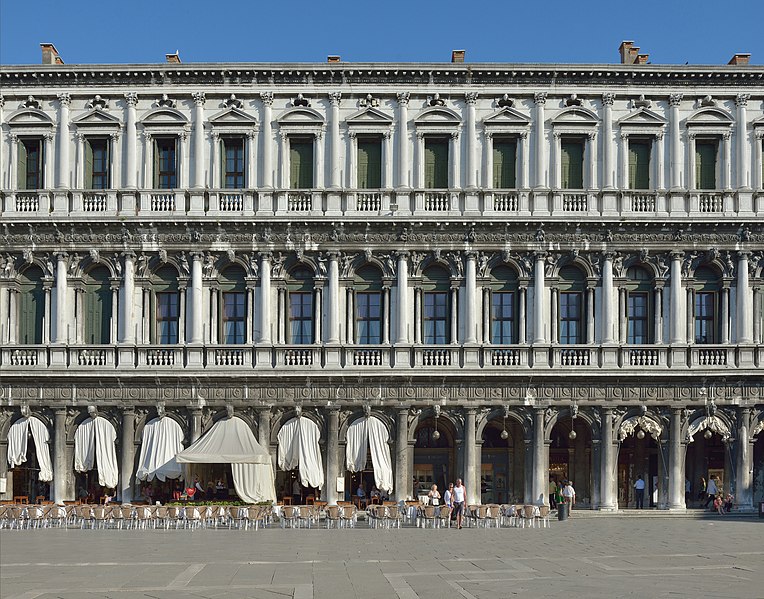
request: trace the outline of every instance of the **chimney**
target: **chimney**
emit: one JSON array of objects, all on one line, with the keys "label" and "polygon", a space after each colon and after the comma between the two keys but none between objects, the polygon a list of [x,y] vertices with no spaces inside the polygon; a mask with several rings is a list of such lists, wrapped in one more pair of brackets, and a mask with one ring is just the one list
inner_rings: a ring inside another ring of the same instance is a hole
[{"label": "chimney", "polygon": [[179,51],[178,50],[173,54],[166,54],[166,62],[168,63],[175,64],[179,64],[182,62],[179,55]]},{"label": "chimney", "polygon": [[451,63],[464,63],[465,59],[465,55],[466,51],[464,50],[452,50]]},{"label": "chimney", "polygon": [[[622,41],[619,47],[619,51],[621,64],[633,64],[632,55],[632,50],[634,45],[634,41]],[[638,53],[639,48],[636,48]]]},{"label": "chimney", "polygon": [[60,65],[64,63],[57,50],[52,43],[42,43],[40,44],[42,51],[42,65]]},{"label": "chimney", "polygon": [[647,64],[649,56],[649,54],[637,54],[636,59],[634,64]]},{"label": "chimney", "polygon": [[337,63],[341,62],[341,57],[338,55],[330,55],[328,56],[327,57],[327,63]]},{"label": "chimney", "polygon": [[751,53],[735,53],[728,63],[728,65],[739,66],[748,65],[750,61]]}]

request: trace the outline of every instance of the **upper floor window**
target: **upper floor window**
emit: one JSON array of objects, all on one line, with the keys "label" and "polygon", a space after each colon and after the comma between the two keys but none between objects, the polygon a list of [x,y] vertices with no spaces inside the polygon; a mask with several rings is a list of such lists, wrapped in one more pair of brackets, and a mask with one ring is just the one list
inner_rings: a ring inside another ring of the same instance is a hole
[{"label": "upper floor window", "polygon": [[154,293],[155,319],[154,343],[165,345],[179,344],[180,334],[179,324],[180,320],[180,295],[178,289],[177,270],[169,264],[158,269],[152,277],[152,286]]},{"label": "upper floor window", "polygon": [[288,294],[289,306],[289,319],[288,342],[294,344],[310,344],[314,343],[313,288],[313,275],[309,268],[302,266],[297,266],[289,274]]},{"label": "upper floor window", "polygon": [[561,140],[561,188],[579,190],[584,188],[583,176],[584,170],[584,141],[580,139],[563,137]]},{"label": "upper floor window", "polygon": [[358,159],[357,176],[357,185],[359,189],[378,189],[382,187],[382,142],[379,136],[373,137],[359,137],[357,144],[357,155]]},{"label": "upper floor window", "polygon": [[45,323],[45,293],[43,285],[43,272],[38,266],[32,265],[25,269],[19,276],[20,287],[19,304],[18,339],[21,344],[39,344],[43,342],[43,327]]},{"label": "upper floor window", "polygon": [[220,309],[220,341],[224,344],[246,344],[247,316],[246,281],[246,273],[241,266],[235,264],[227,267],[220,274],[219,281],[222,301]]},{"label": "upper floor window", "polygon": [[83,297],[83,336],[85,344],[107,344],[111,342],[112,302],[113,294],[110,281],[110,273],[104,265],[97,265],[86,273],[84,277],[85,287]]},{"label": "upper floor window", "polygon": [[514,189],[516,186],[516,165],[517,143],[515,138],[494,138],[493,143],[493,187],[497,189]]},{"label": "upper floor window", "polygon": [[632,266],[627,271],[627,333],[627,344],[647,344],[652,342],[651,336],[650,319],[652,287],[652,277],[646,269],[638,266]]},{"label": "upper floor window", "polygon": [[449,150],[449,143],[448,139],[439,137],[425,137],[424,144],[425,188],[430,189],[443,189],[448,188]]},{"label": "upper floor window", "polygon": [[241,189],[245,187],[245,152],[244,139],[241,137],[224,137],[222,141],[224,157],[223,164],[223,187],[226,189]]},{"label": "upper floor window", "polygon": [[650,167],[651,145],[650,141],[646,139],[631,139],[630,137],[628,146],[629,152],[629,189],[640,190],[650,189]]},{"label": "upper floor window", "polygon": [[583,314],[585,279],[584,273],[575,266],[570,265],[562,267],[559,274],[559,287],[560,291],[559,298],[559,344],[578,344],[585,343],[585,338],[583,326]]},{"label": "upper floor window", "polygon": [[717,165],[718,143],[716,140],[703,140],[697,139],[695,147],[696,189],[709,190],[717,189]]},{"label": "upper floor window", "polygon": [[715,269],[710,266],[701,266],[694,272],[694,287],[695,291],[694,304],[694,338],[696,344],[711,344],[718,343],[719,329],[719,320],[717,316],[718,304],[717,298],[719,294],[720,278]]},{"label": "upper floor window", "polygon": [[42,140],[38,138],[30,138],[26,139],[22,139],[18,145],[18,187],[22,190],[31,190],[40,189],[44,186],[43,177],[43,147]]},{"label": "upper floor window", "polygon": [[366,265],[357,271],[353,282],[355,291],[356,305],[355,325],[356,329],[356,342],[360,344],[380,344],[382,340],[382,289],[381,273],[377,267],[370,265]]},{"label": "upper floor window", "polygon": [[309,189],[314,187],[314,147],[313,138],[297,137],[290,137],[289,141],[290,181],[290,187],[293,189]]},{"label": "upper floor window", "polygon": [[491,323],[490,340],[492,344],[513,344],[518,342],[516,318],[516,307],[517,273],[511,268],[505,265],[499,265],[491,271]]},{"label": "upper floor window", "polygon": [[109,167],[110,163],[109,156],[109,141],[105,138],[87,138],[85,145],[85,184],[90,189],[107,189],[110,185]]},{"label": "upper floor window", "polygon": [[173,137],[155,139],[154,176],[154,187],[157,189],[173,189],[177,187],[177,139]]},{"label": "upper floor window", "polygon": [[449,300],[450,278],[448,272],[440,266],[430,266],[423,274],[423,323],[423,343],[428,344],[445,344],[449,342],[449,318],[450,309]]}]

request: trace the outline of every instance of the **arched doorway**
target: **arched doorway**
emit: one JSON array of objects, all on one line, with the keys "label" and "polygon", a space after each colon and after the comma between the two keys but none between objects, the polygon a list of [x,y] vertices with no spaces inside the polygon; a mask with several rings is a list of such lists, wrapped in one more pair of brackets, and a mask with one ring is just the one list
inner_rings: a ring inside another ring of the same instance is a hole
[{"label": "arched doorway", "polygon": [[481,463],[481,503],[520,503],[524,502],[525,478],[525,446],[522,426],[514,420],[495,417],[486,424],[482,434]]},{"label": "arched doorway", "polygon": [[702,492],[701,479],[707,484],[713,475],[716,479],[717,490],[727,492],[731,490],[731,485],[734,480],[734,464],[729,442],[731,438],[730,428],[719,416],[710,416],[706,415],[695,419],[689,424],[685,468],[686,479],[690,481],[691,490],[690,495],[691,502],[688,507],[704,508],[707,504],[706,497]]},{"label": "arched doorway", "polygon": [[752,480],[753,490],[753,501],[754,507],[758,506],[758,503],[764,501],[764,419],[761,423],[763,428],[758,432],[753,445],[753,476]]},{"label": "arched doorway", "polygon": [[10,474],[10,487],[7,491],[10,496],[26,496],[30,502],[36,502],[38,497],[45,500],[50,499],[50,483],[53,479],[53,474],[49,446],[50,436],[47,426],[42,420],[30,415],[28,411],[22,408],[22,417],[15,421],[9,430],[7,438],[8,442],[7,449]]},{"label": "arched doorway", "polygon": [[375,415],[369,412],[363,417],[355,419],[347,428],[345,435],[345,459],[346,463],[345,496],[363,508],[371,499],[373,494],[381,500],[388,499],[393,490],[393,480],[392,461],[389,442],[390,438],[390,426],[381,415]]},{"label": "arched doorway", "polygon": [[[582,418],[571,418],[569,414],[557,420],[550,433],[549,456],[549,476],[550,482],[561,483],[566,480],[571,481],[576,493],[575,502],[577,507],[591,508],[594,496],[593,457],[593,447],[591,430],[587,422]],[[546,491],[547,498],[551,491]]]},{"label": "arched doorway", "polygon": [[659,507],[664,503],[666,462],[660,443],[663,428],[659,422],[653,418],[643,414],[643,415],[627,417],[620,424],[617,437],[619,443],[617,469],[617,488],[618,506],[624,508],[637,508],[637,498],[635,485],[640,475],[645,484],[643,507]]},{"label": "arched doorway", "polygon": [[415,431],[414,458],[412,487],[409,492],[413,498],[418,494],[414,492],[417,488],[425,494],[433,484],[437,484],[441,495],[447,487],[449,482],[454,482],[457,477],[465,478],[456,472],[455,461],[455,444],[456,434],[452,423],[445,417],[427,419],[419,423]]}]

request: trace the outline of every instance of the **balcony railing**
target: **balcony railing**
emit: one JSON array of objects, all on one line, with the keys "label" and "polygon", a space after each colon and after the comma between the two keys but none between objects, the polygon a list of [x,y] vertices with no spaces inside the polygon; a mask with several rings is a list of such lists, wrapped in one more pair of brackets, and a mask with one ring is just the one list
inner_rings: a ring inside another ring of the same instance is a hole
[{"label": "balcony railing", "polygon": [[639,213],[654,213],[656,210],[656,195],[653,193],[645,193],[629,192],[631,211]]},{"label": "balcony railing", "polygon": [[290,212],[308,212],[312,210],[312,194],[309,192],[292,192],[287,194],[287,210]]},{"label": "balcony railing", "polygon": [[450,194],[446,192],[426,192],[424,195],[424,210],[427,212],[441,212],[450,210]]},{"label": "balcony railing", "polygon": [[153,369],[168,370],[220,369],[226,372],[271,369],[349,370],[356,369],[396,369],[477,370],[498,373],[509,370],[549,369],[564,372],[581,369],[605,372],[630,371],[650,376],[651,369],[679,372],[688,370],[731,369],[756,369],[764,367],[764,345],[739,346],[695,345],[680,347],[666,345],[582,346],[566,346],[558,345],[537,347],[530,345],[498,346],[403,346],[385,345],[371,346],[267,345],[210,345],[199,348],[195,346],[121,345],[10,345],[6,343],[0,350],[0,369],[8,374],[21,370],[30,372],[42,369],[97,370]]},{"label": "balcony railing", "polygon": [[356,196],[356,210],[360,212],[380,212],[382,205],[382,194],[378,192],[359,192]]},{"label": "balcony railing", "polygon": [[588,212],[589,208],[588,201],[588,195],[585,193],[574,193],[564,192],[562,195],[562,208],[564,212]]},{"label": "balcony railing", "polygon": [[493,207],[494,211],[503,212],[518,212],[518,194],[514,192],[495,192],[493,198]]},{"label": "balcony railing", "polygon": [[85,192],[83,195],[83,203],[82,208],[84,212],[103,212],[107,210],[108,202],[108,196],[106,192]]},{"label": "balcony railing", "polygon": [[18,193],[16,196],[15,208],[16,212],[28,213],[31,212],[37,212],[40,210],[41,200],[40,195],[35,192],[31,192],[27,193]]},{"label": "balcony railing", "polygon": [[699,211],[702,213],[724,213],[724,197],[722,193],[699,193]]}]

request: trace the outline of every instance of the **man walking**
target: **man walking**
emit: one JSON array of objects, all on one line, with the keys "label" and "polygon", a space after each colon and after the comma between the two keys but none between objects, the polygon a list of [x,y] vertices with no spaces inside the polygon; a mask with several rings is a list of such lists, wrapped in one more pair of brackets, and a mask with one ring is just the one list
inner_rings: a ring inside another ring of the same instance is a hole
[{"label": "man walking", "polygon": [[707,494],[705,503],[703,508],[708,508],[710,502],[714,500],[718,492],[717,481],[716,476],[712,475],[709,479],[707,484],[706,491]]},{"label": "man walking", "polygon": [[634,485],[636,498],[636,509],[643,509],[644,496],[645,488],[645,482],[640,474],[637,480]]},{"label": "man walking", "polygon": [[462,521],[466,499],[466,488],[462,485],[462,479],[458,478],[454,487],[452,495],[453,503],[453,511],[455,515],[458,530],[462,528]]}]

